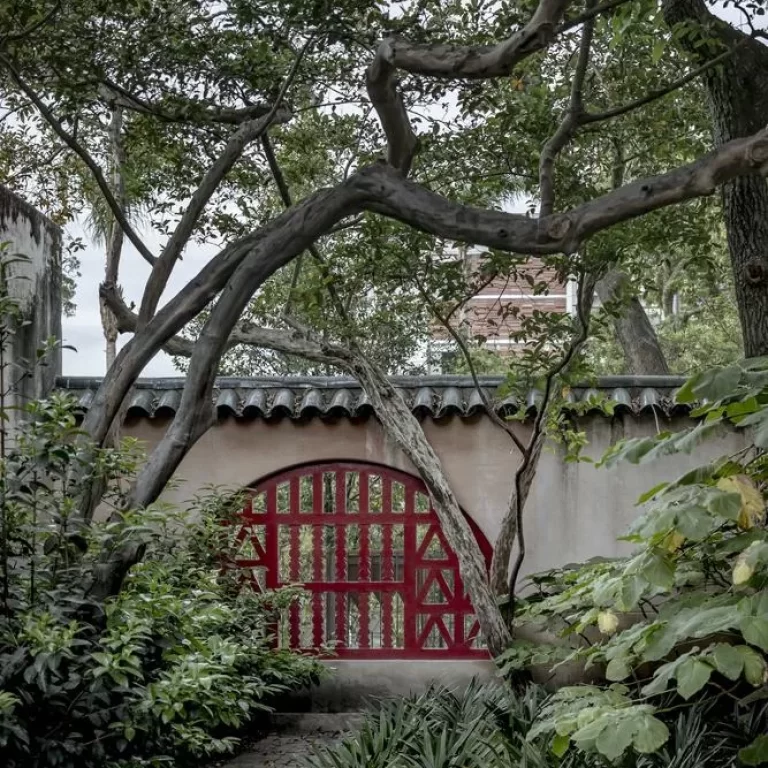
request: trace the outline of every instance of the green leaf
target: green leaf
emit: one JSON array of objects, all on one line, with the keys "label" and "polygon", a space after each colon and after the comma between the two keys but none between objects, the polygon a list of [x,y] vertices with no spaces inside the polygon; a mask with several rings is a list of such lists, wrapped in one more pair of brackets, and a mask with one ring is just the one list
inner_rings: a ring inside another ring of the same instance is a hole
[{"label": "green leaf", "polygon": [[649,501],[658,494],[662,490],[669,486],[669,482],[661,482],[650,489],[644,493],[640,496],[637,502],[638,505],[641,505]]},{"label": "green leaf", "polygon": [[712,667],[697,658],[688,658],[678,668],[676,674],[678,692],[684,699],[688,700],[705,686],[711,677]]},{"label": "green leaf", "polygon": [[599,735],[596,741],[596,747],[599,752],[605,756],[608,760],[613,761],[620,757],[632,743],[636,728],[633,717],[629,716],[621,720],[614,726],[609,726],[604,728]]},{"label": "green leaf", "polygon": [[646,579],[652,584],[666,590],[671,589],[674,584],[675,569],[673,563],[670,558],[666,557],[658,551],[655,551],[648,561],[642,572]]},{"label": "green leaf", "polygon": [[756,646],[768,654],[768,617],[764,616],[746,616],[741,621],[739,627],[746,641],[752,645]]},{"label": "green leaf", "polygon": [[741,511],[742,503],[742,498],[740,494],[727,492],[713,493],[708,505],[710,510],[721,517],[730,520],[737,520]]},{"label": "green leaf", "polygon": [[651,56],[652,64],[656,65],[661,58],[664,52],[666,45],[666,41],[663,37],[659,37],[656,41],[653,46]]},{"label": "green leaf", "polygon": [[736,648],[729,644],[723,643],[715,646],[712,657],[718,671],[726,677],[733,681],[737,680],[742,673],[744,666],[744,659],[742,655]]},{"label": "green leaf", "polygon": [[610,681],[615,682],[623,680],[630,676],[632,669],[625,657],[618,657],[611,660],[606,667],[606,678]]},{"label": "green leaf", "polygon": [[693,387],[693,393],[697,399],[705,399],[709,401],[719,401],[733,394],[742,377],[742,372],[738,365],[731,365],[724,368],[709,370],[702,373]]},{"label": "green leaf", "polygon": [[748,746],[740,750],[739,754],[739,758],[745,765],[759,765],[768,763],[768,735],[761,735]]},{"label": "green leaf", "polygon": [[633,742],[635,749],[639,752],[646,754],[652,753],[658,750],[669,739],[669,730],[665,724],[652,715],[645,713],[639,718]]},{"label": "green leaf", "polygon": [[551,745],[551,750],[558,758],[562,758],[567,751],[570,745],[570,740],[569,736],[565,735],[556,734]]},{"label": "green leaf", "polygon": [[753,686],[763,685],[766,674],[766,662],[764,658],[753,649],[747,646],[736,646],[735,648],[740,654],[744,660],[744,678]]}]

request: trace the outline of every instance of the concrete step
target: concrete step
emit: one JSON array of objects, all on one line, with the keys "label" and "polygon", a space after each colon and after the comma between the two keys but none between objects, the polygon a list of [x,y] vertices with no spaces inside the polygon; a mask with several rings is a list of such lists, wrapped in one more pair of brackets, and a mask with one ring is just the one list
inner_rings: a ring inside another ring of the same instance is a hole
[{"label": "concrete step", "polygon": [[273,713],[271,717],[271,726],[275,733],[284,734],[303,734],[316,733],[337,734],[352,731],[361,726],[364,716],[362,712],[323,713],[303,712],[292,713],[288,712]]}]

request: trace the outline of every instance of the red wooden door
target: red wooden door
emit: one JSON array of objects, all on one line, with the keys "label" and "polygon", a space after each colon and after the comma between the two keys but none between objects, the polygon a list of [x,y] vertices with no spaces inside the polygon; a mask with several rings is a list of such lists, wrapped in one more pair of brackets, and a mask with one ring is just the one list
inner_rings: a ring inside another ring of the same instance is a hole
[{"label": "red wooden door", "polygon": [[[249,501],[234,532],[237,552],[235,563],[256,589],[271,589],[291,584],[301,584],[306,592],[283,616],[278,627],[278,641],[281,646],[310,650],[330,646],[339,657],[366,658],[482,658],[488,655],[481,642],[478,625],[460,577],[457,558],[448,545],[422,482],[408,474],[374,465],[351,463],[334,463],[301,467],[272,476],[250,491]],[[470,522],[487,562],[492,551],[484,535]]]}]

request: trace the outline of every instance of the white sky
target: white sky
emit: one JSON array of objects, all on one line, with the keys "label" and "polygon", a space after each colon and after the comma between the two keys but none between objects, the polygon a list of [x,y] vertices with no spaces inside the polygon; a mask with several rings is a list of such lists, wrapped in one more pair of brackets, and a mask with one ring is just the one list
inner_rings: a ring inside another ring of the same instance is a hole
[{"label": "white sky", "polygon": [[[65,349],[63,359],[63,371],[66,376],[102,376],[105,372],[105,344],[101,328],[98,298],[98,286],[103,276],[104,260],[102,248],[91,243],[80,255],[82,275],[78,282],[76,297],[77,311],[73,317],[63,319],[63,343],[76,347],[77,353]],[[149,267],[129,243],[124,250],[119,279],[128,302],[134,301],[138,305],[144,285],[149,273]],[[217,250],[213,247],[203,247],[192,245],[186,252],[182,261],[177,264],[165,294],[166,298],[172,296],[189,280],[196,274],[203,265]],[[169,356],[159,353],[144,370],[143,376],[167,376],[178,375]],[[740,12],[734,8],[715,7],[715,12],[723,18],[738,26],[742,19]],[[158,253],[163,245],[154,232],[144,232],[145,242],[154,253]],[[81,229],[72,226],[72,234],[88,241]],[[768,27],[768,19],[763,17],[756,19],[760,27]],[[123,335],[118,343],[123,345],[130,337]]]}]

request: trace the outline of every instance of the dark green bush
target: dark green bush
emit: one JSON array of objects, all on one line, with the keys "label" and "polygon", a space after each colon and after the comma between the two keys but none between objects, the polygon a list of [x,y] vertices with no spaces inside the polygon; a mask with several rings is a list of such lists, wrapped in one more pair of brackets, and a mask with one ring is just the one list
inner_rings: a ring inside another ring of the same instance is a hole
[{"label": "dark green bush", "polygon": [[[119,503],[119,486],[132,472],[138,456],[134,445],[115,450],[86,450],[77,438],[75,415],[68,400],[57,397],[33,407],[34,422],[4,459],[0,479],[2,598],[0,605],[0,765],[9,768],[59,766],[113,768],[182,764],[232,749],[236,730],[268,711],[272,696],[315,682],[321,670],[317,661],[271,648],[268,628],[275,608],[296,597],[291,591],[265,596],[243,588],[219,566],[229,531],[221,519],[235,508],[237,501],[212,494],[196,502],[188,514],[162,506],[125,515],[120,522],[86,525],[79,521],[69,478],[84,470],[111,483],[106,505]],[[88,597],[95,567],[116,548],[128,543],[146,547],[145,559],[130,572],[118,597],[100,606]]]}]

